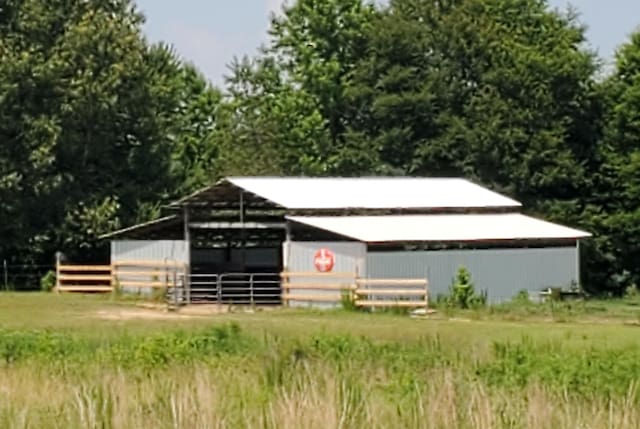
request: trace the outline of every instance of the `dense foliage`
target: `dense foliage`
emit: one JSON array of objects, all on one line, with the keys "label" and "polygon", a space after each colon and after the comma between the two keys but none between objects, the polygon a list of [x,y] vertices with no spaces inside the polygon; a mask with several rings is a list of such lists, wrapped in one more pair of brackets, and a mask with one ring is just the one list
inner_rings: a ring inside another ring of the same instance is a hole
[{"label": "dense foliage", "polygon": [[101,245],[96,236],[122,225],[158,216],[161,203],[228,174],[279,174],[334,175],[386,174],[466,177],[521,200],[532,213],[585,228],[596,235],[583,246],[586,285],[595,291],[620,293],[640,280],[640,269],[635,262],[640,255],[640,189],[636,169],[640,167],[640,32],[619,49],[615,68],[603,77],[599,59],[586,47],[583,27],[572,12],[553,11],[545,0],[394,0],[381,7],[358,0],[297,0],[272,21],[269,43],[254,57],[235,60],[224,89],[212,88],[193,66],[184,63],[167,47],[148,44],[141,32],[142,19],[131,0],[5,0],[0,6],[0,260],[50,262],[55,251],[62,249],[76,259],[100,258]]},{"label": "dense foliage", "polygon": [[75,253],[75,257],[95,258],[96,237],[120,225],[153,215],[155,204],[181,188],[177,182],[188,183],[198,170],[193,166],[193,176],[186,177],[184,166],[212,152],[203,142],[208,136],[218,97],[195,71],[179,62],[171,51],[162,46],[148,46],[141,33],[142,16],[136,13],[128,0],[97,1],[71,0],[67,1],[9,0],[0,5],[0,215],[0,255],[9,260],[51,260],[54,249],[65,249]]}]

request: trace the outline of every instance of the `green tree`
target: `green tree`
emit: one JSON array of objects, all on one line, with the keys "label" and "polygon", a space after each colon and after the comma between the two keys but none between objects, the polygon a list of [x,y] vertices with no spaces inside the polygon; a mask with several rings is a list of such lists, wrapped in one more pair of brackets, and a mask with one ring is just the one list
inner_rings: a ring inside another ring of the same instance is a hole
[{"label": "green tree", "polygon": [[178,97],[179,103],[170,127],[169,136],[172,142],[172,163],[171,167],[172,179],[176,186],[170,191],[173,197],[183,196],[215,181],[219,176],[217,161],[220,155],[220,148],[216,138],[216,130],[224,106],[222,92],[218,89],[213,87],[193,65],[184,65],[179,68],[175,81],[178,91]]},{"label": "green tree", "polygon": [[[362,0],[331,0],[320,2],[313,0],[300,0],[285,9],[282,16],[274,17],[270,31],[271,41],[257,58],[237,61],[233,64],[228,86],[231,101],[227,106],[228,111],[220,140],[226,141],[223,157],[229,157],[224,166],[234,171],[316,175],[340,174],[353,175],[374,170],[377,164],[375,151],[370,151],[365,140],[347,137],[346,130],[345,113],[348,101],[345,97],[350,75],[357,59],[364,54],[363,46],[366,40],[366,29],[376,12],[372,6],[363,4]],[[245,158],[259,161],[246,163]]]},{"label": "green tree", "polygon": [[640,257],[640,120],[640,31],[631,35],[630,40],[619,49],[616,56],[616,66],[614,72],[602,85],[602,90],[607,100],[607,105],[605,134],[600,152],[603,163],[599,178],[602,185],[597,195],[600,209],[598,230],[602,236],[600,244],[606,251],[609,258],[602,268],[607,277],[602,279],[604,286],[621,293],[627,286],[640,284],[640,269],[637,262]]},{"label": "green tree", "polygon": [[540,200],[575,198],[583,188],[586,164],[594,150],[598,134],[590,133],[594,99],[592,88],[596,64],[591,54],[581,49],[585,34],[572,15],[561,15],[548,9],[546,2],[537,0],[520,0],[509,2],[498,0],[465,0],[446,2],[415,0],[396,0],[379,18],[368,39],[367,55],[356,68],[351,86],[353,129],[369,138],[374,149],[379,151],[381,159],[391,170],[420,175],[462,175],[507,192],[535,205]]},{"label": "green tree", "polygon": [[117,225],[133,222],[142,207],[163,200],[176,186],[175,180],[186,181],[187,174],[178,166],[192,145],[184,135],[196,140],[205,133],[196,122],[208,122],[209,114],[199,115],[190,104],[193,94],[208,94],[195,100],[208,112],[215,99],[188,69],[183,67],[171,51],[162,46],[149,46],[140,32],[143,19],[130,0],[28,0],[9,1],[0,6],[0,190],[0,254],[7,259],[52,260],[53,251],[63,248],[73,257],[94,258],[98,236]]},{"label": "green tree", "polygon": [[303,91],[295,89],[291,83],[285,81],[280,65],[267,56],[251,60],[246,58],[234,62],[231,67],[232,73],[227,85],[229,96],[221,108],[215,139],[221,147],[219,165],[221,174],[267,175],[290,174],[320,174],[321,166],[315,149],[326,140],[325,121],[316,108],[313,100]]}]

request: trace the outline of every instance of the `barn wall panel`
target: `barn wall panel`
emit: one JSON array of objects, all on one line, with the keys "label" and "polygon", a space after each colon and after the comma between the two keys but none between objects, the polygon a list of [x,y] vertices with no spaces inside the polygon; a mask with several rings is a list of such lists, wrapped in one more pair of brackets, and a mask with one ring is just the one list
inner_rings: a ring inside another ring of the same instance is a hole
[{"label": "barn wall panel", "polygon": [[111,242],[111,262],[138,260],[145,260],[162,261],[166,260],[180,262],[187,264],[188,262],[189,253],[185,241],[181,240],[117,240]]},{"label": "barn wall panel", "polygon": [[432,300],[439,294],[446,294],[459,267],[464,266],[470,271],[477,290],[487,291],[490,302],[499,302],[511,299],[522,289],[534,293],[551,286],[567,286],[577,281],[577,249],[573,247],[554,248],[455,250],[429,251],[387,251],[383,252],[369,251],[367,255],[367,275],[372,278],[428,278],[430,283],[429,289]]},{"label": "barn wall panel", "polygon": [[[335,256],[335,263],[332,272],[337,273],[353,273],[354,278],[356,273],[362,274],[366,272],[366,244],[357,242],[292,242],[283,244],[284,248],[283,254],[287,256],[286,266],[290,272],[315,272],[314,255],[319,249],[324,248],[331,250]],[[291,278],[290,283],[307,283],[311,282],[323,284],[349,283],[353,280],[346,279],[326,278],[313,278]],[[301,296],[306,295],[331,295],[340,291],[323,291],[291,288],[289,293]],[[336,303],[312,303],[305,301],[289,303],[293,306],[336,307]],[[287,252],[287,245],[290,246]]]}]

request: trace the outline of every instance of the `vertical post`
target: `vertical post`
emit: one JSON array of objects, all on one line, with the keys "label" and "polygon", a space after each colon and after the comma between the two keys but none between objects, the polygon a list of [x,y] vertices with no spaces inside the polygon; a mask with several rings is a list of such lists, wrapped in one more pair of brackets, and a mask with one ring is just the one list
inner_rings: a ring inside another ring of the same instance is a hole
[{"label": "vertical post", "polygon": [[222,302],[221,300],[222,296],[221,278],[224,274],[218,274],[215,276],[216,286],[216,295],[218,306],[220,306]]},{"label": "vertical post", "polygon": [[283,265],[282,271],[280,274],[280,279],[281,299],[283,306],[288,307],[289,305],[289,300],[287,298],[288,293],[291,279],[288,274],[290,269],[291,238],[292,236],[291,229],[291,225],[289,221],[285,218],[285,240],[283,244],[282,267]]},{"label": "vertical post", "polygon": [[178,265],[176,265],[173,270],[172,273],[173,273],[172,280],[173,284],[174,304],[176,308],[178,308],[180,304],[179,290],[178,285]]},{"label": "vertical post", "polygon": [[285,219],[285,239],[283,251],[283,271],[289,271],[290,255],[291,231],[291,225],[289,221]]},{"label": "vertical post", "polygon": [[110,273],[111,281],[110,279],[112,293],[116,293],[117,289],[116,266],[114,265],[113,260],[110,265]]},{"label": "vertical post", "polygon": [[189,223],[189,211],[188,206],[184,206],[183,209],[184,237],[185,249],[185,253],[186,257],[184,275],[185,275],[185,279],[184,283],[186,303],[188,306],[190,303],[190,274],[191,252],[191,239]]},{"label": "vertical post", "polygon": [[3,269],[4,289],[7,290],[8,290],[8,264],[6,259],[4,259],[3,262]]},{"label": "vertical post", "polygon": [[116,293],[116,288],[117,284],[115,271],[116,271],[115,261],[116,259],[115,242],[111,240],[110,247],[110,283],[112,295]]},{"label": "vertical post", "polygon": [[164,291],[165,295],[163,298],[163,300],[167,301],[167,304],[170,304],[170,300],[167,295],[171,296],[170,295],[169,282],[168,262],[168,258],[166,256],[163,260],[164,263],[162,279],[162,288]]},{"label": "vertical post", "polygon": [[55,288],[57,293],[61,292],[60,291],[60,268],[61,256],[60,252],[56,252],[56,284]]},{"label": "vertical post", "polygon": [[582,291],[581,279],[580,272],[580,240],[576,240],[576,279],[577,285],[580,291]]},{"label": "vertical post", "polygon": [[428,309],[429,303],[429,281],[427,277],[425,280],[425,309]]},{"label": "vertical post", "polygon": [[253,307],[255,306],[254,299],[254,275],[252,274],[250,274],[249,282],[250,294],[250,306]]},{"label": "vertical post", "polygon": [[358,284],[358,280],[360,277],[360,268],[357,263],[356,266],[355,271],[355,275],[349,287],[349,298],[351,302],[351,303],[355,305],[358,298],[357,294]]},{"label": "vertical post", "polygon": [[429,287],[430,271],[430,267],[427,266],[425,276],[426,282],[425,293],[426,291],[425,302],[426,308],[428,308],[429,300]]},{"label": "vertical post", "polygon": [[246,239],[244,221],[245,223],[245,212],[244,195],[244,191],[240,189],[239,202],[239,219],[241,228],[240,235],[241,257],[242,271],[246,271]]}]

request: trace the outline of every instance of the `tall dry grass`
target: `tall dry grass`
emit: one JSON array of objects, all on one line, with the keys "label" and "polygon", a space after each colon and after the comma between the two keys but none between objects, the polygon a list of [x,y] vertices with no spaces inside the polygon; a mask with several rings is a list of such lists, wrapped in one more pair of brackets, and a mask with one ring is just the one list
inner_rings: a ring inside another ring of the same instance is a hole
[{"label": "tall dry grass", "polygon": [[640,428],[640,409],[637,405],[637,385],[630,386],[628,393],[616,398],[573,398],[569,392],[558,394],[537,383],[517,391],[490,387],[479,381],[471,381],[450,369],[434,370],[427,378],[414,380],[413,385],[400,395],[385,391],[384,386],[392,381],[368,377],[365,373],[345,374],[326,364],[316,363],[289,374],[287,382],[270,389],[258,368],[190,366],[155,372],[144,377],[130,374],[123,370],[92,368],[81,375],[71,373],[54,375],[28,367],[0,369],[0,427],[9,428],[320,428],[522,428],[541,429],[572,428]]},{"label": "tall dry grass", "polygon": [[485,347],[464,346],[461,339],[429,335],[419,338],[390,340],[323,332],[292,337],[266,332],[250,333],[231,323],[192,330],[171,329],[155,333],[94,335],[44,330],[0,330],[0,428],[117,428],[439,428],[640,428],[640,344],[632,342],[620,347],[591,342],[584,345],[526,337],[491,342]]}]

